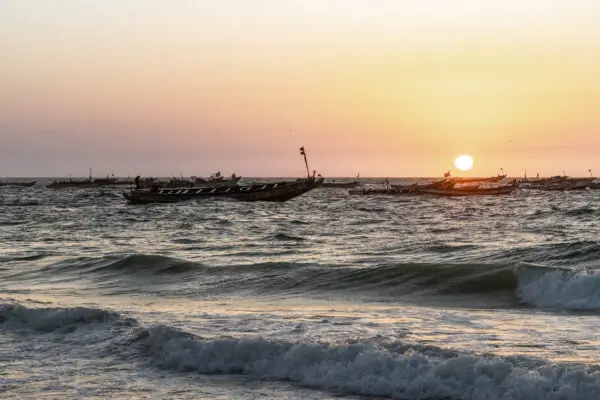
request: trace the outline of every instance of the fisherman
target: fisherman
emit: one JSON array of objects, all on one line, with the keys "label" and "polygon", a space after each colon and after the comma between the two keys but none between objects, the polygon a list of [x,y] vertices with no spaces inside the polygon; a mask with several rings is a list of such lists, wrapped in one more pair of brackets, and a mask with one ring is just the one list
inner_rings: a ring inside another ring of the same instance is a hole
[{"label": "fisherman", "polygon": [[136,176],[134,180],[135,184],[135,188],[138,189],[140,188],[140,180],[141,176],[137,175],[139,176]]}]

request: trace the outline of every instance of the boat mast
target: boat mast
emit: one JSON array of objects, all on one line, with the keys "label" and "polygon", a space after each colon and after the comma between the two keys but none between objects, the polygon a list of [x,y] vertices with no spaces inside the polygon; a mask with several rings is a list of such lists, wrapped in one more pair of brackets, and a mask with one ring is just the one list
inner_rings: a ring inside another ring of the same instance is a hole
[{"label": "boat mast", "polygon": [[307,158],[304,147],[303,145],[300,149],[300,153],[304,158],[308,178],[310,178],[310,172],[309,167],[307,162]]}]

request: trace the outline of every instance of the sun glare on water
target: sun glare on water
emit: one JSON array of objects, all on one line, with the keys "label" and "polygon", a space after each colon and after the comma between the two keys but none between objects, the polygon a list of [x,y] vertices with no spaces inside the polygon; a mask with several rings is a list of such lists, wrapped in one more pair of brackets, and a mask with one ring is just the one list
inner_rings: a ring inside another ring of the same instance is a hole
[{"label": "sun glare on water", "polygon": [[456,168],[462,171],[466,171],[472,168],[473,164],[473,159],[471,156],[467,155],[461,155],[456,158],[455,163]]}]

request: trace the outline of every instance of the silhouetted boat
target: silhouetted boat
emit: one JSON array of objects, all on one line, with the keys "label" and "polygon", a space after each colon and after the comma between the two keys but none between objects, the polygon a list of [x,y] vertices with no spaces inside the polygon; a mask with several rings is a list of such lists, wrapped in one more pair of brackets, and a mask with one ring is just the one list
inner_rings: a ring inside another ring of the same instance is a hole
[{"label": "silhouetted boat", "polygon": [[491,177],[476,177],[472,178],[460,177],[456,177],[450,178],[458,184],[469,183],[493,183],[498,182],[506,178],[506,175],[497,175],[499,176]]},{"label": "silhouetted boat", "polygon": [[511,193],[519,187],[514,180],[512,184],[508,185],[493,187],[451,187],[424,188],[419,190],[419,193],[424,194],[442,196],[448,197],[467,196],[497,195],[503,195]]},{"label": "silhouetted boat", "polygon": [[424,188],[443,187],[452,187],[457,183],[451,179],[443,179],[437,181],[425,183],[418,183],[406,185],[391,184],[390,187],[393,189],[406,190],[410,191],[414,189]]},{"label": "silhouetted boat", "polygon": [[131,185],[134,183],[131,181],[124,181],[120,180],[113,175],[111,176],[106,175],[106,178],[92,178],[92,169],[90,168],[89,172],[90,174],[88,179],[78,179],[74,180],[70,178],[67,180],[57,180],[50,183],[45,186],[51,188],[93,188],[97,187],[112,186]]},{"label": "silhouetted boat", "polygon": [[[213,187],[199,186],[195,187],[161,188],[155,185],[149,189],[136,189],[122,194],[132,204],[165,203],[172,203],[195,199],[208,198],[229,198],[241,201],[260,201],[283,202],[301,195],[323,184],[324,178],[315,176],[316,172],[312,171],[314,176],[310,176],[305,150],[301,146],[300,153],[304,158],[308,177],[294,181],[285,181],[273,183],[258,183],[242,186],[236,184],[231,186]],[[135,181],[140,181],[138,176]]]},{"label": "silhouetted boat", "polygon": [[375,188],[353,189],[348,192],[351,195],[395,195],[422,194],[422,189],[435,188],[451,188],[456,184],[452,180],[448,180],[444,179],[444,180],[432,182],[424,184],[418,184],[418,183],[407,185],[389,185],[386,183],[386,188]]},{"label": "silhouetted boat", "polygon": [[132,185],[134,181],[121,181],[116,178],[101,178],[97,179],[73,180],[60,180],[54,181],[46,185],[46,187],[51,188],[91,188],[111,186],[119,186]]},{"label": "silhouetted boat", "polygon": [[321,187],[326,188],[338,188],[342,189],[347,188],[354,188],[361,185],[361,183],[357,181],[347,182],[336,182],[332,180],[331,182],[324,182],[321,186]]},{"label": "silhouetted boat", "polygon": [[139,189],[122,194],[132,204],[165,203],[172,203],[195,199],[220,197],[221,198],[229,198],[241,201],[260,201],[283,202],[301,195],[319,186],[323,183],[323,178],[311,178],[313,177],[292,181],[286,181],[274,183],[263,183],[243,186],[236,185],[227,187],[194,187]]},{"label": "silhouetted boat", "polygon": [[26,182],[19,182],[17,181],[13,182],[7,181],[5,182],[0,182],[0,187],[30,187],[34,185],[35,185],[36,181]]}]

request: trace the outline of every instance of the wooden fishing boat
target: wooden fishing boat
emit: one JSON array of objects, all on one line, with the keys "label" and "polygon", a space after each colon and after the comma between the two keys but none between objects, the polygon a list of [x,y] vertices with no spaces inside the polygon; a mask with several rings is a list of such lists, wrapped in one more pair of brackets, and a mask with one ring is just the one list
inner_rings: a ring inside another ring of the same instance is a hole
[{"label": "wooden fishing boat", "polygon": [[16,181],[14,182],[8,181],[4,181],[6,182],[0,182],[0,187],[30,187],[34,185],[35,185],[36,181],[26,182],[20,182]]},{"label": "wooden fishing boat", "polygon": [[371,187],[369,188],[352,189],[348,191],[348,195],[360,195],[364,196],[373,195],[392,195],[390,196],[399,195],[404,195],[415,192],[410,192],[403,189],[383,188],[373,188]]},{"label": "wooden fishing boat", "polygon": [[99,179],[71,180],[60,180],[54,181],[46,185],[46,187],[51,188],[92,188],[112,186],[118,186],[131,185],[134,183],[131,181],[121,181],[117,179],[109,178],[101,178]]},{"label": "wooden fishing boat", "polygon": [[528,187],[529,189],[545,191],[564,191],[585,190],[589,188],[592,184],[591,182],[571,182],[567,180],[563,182],[551,184],[532,185]]},{"label": "wooden fishing boat", "polygon": [[336,182],[332,180],[331,182],[324,182],[321,186],[321,187],[326,188],[338,188],[342,189],[349,188],[354,188],[361,185],[361,183],[357,181],[347,182]]},{"label": "wooden fishing boat", "polygon": [[211,179],[205,180],[201,178],[193,177],[188,180],[184,179],[173,179],[168,182],[163,183],[159,181],[159,185],[162,187],[172,188],[187,187],[196,187],[200,186],[205,187],[227,187],[235,185],[239,182],[241,178],[234,175],[229,179]]},{"label": "wooden fishing boat", "polygon": [[455,186],[456,182],[450,179],[444,179],[436,181],[422,184],[417,183],[408,185],[402,185],[392,184],[389,186],[393,189],[405,190],[409,190],[423,188],[446,187],[450,187]]},{"label": "wooden fishing boat", "polygon": [[552,176],[554,177],[540,178],[525,178],[520,180],[519,183],[520,187],[529,188],[535,188],[546,185],[551,185],[560,184],[567,181],[569,178],[566,176]]},{"label": "wooden fishing boat", "polygon": [[433,195],[449,197],[466,196],[498,195],[503,195],[511,193],[519,187],[514,181],[512,184],[508,185],[493,187],[473,187],[469,188],[465,187],[454,187],[424,188],[419,190],[419,193]]},{"label": "wooden fishing boat", "polygon": [[495,183],[500,181],[506,178],[506,175],[500,175],[493,177],[464,178],[458,177],[454,177],[450,179],[454,180],[457,184],[470,183]]},{"label": "wooden fishing boat", "polygon": [[423,189],[434,188],[452,188],[455,184],[455,182],[447,180],[439,181],[424,184],[398,185],[389,185],[389,187],[381,188],[373,188],[355,189],[348,191],[349,195],[390,195],[394,196],[412,194],[421,194]]},{"label": "wooden fishing boat", "polygon": [[[243,186],[237,185],[237,180],[235,185],[219,187],[208,187],[204,186],[173,188],[161,188],[156,185],[149,189],[136,189],[122,194],[132,204],[165,203],[175,203],[194,199],[211,198],[228,198],[247,202],[259,201],[284,202],[303,194],[322,185],[324,180],[321,176],[315,177],[316,171],[311,177],[309,170],[305,149],[301,146],[300,153],[304,158],[307,174],[307,178],[290,181],[284,181],[272,183],[257,183]],[[135,181],[140,181],[138,176]]]},{"label": "wooden fishing boat", "polygon": [[120,180],[113,175],[111,176],[106,175],[106,178],[93,178],[92,173],[91,167],[89,171],[90,174],[88,179],[71,179],[69,176],[69,180],[56,180],[46,185],[46,187],[51,188],[94,188],[98,187],[115,186],[130,185],[134,182],[130,181],[124,181]]},{"label": "wooden fishing boat", "polygon": [[123,196],[132,204],[165,203],[172,203],[204,198],[229,198],[241,201],[260,201],[283,202],[292,199],[320,186],[323,182],[323,178],[316,178],[312,177],[293,181],[287,181],[272,183],[259,183],[246,186],[241,186],[237,185],[226,187],[201,187],[164,188],[138,189],[123,193]]}]

